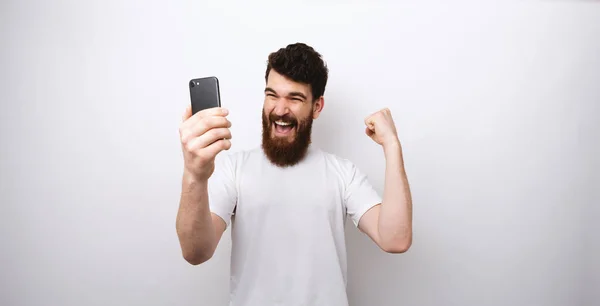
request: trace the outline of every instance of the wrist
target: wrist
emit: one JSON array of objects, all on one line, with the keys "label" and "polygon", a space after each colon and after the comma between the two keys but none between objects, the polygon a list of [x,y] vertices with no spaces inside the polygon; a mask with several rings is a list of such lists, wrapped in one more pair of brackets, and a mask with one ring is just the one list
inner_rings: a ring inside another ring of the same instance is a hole
[{"label": "wrist", "polygon": [[208,186],[208,181],[207,179],[203,179],[199,177],[195,174],[191,172],[186,169],[183,174],[183,181],[184,185],[192,186],[197,186],[204,187]]},{"label": "wrist", "polygon": [[385,152],[392,151],[394,152],[399,151],[401,152],[401,145],[399,139],[396,137],[392,138],[390,138],[390,139],[382,143],[382,146]]}]

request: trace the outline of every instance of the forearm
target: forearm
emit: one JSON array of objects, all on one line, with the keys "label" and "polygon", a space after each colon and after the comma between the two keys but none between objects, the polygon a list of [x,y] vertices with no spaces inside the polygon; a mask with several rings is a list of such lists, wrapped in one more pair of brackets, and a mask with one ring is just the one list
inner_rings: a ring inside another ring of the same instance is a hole
[{"label": "forearm", "polygon": [[384,153],[386,162],[385,171],[385,178],[383,198],[378,221],[378,230],[382,244],[393,251],[403,252],[409,248],[412,242],[412,199],[409,185],[404,166],[401,147],[399,141],[384,146]]},{"label": "forearm", "polygon": [[211,257],[216,247],[215,234],[215,228],[213,224],[208,202],[208,182],[196,180],[185,172],[182,181],[182,190],[176,224],[177,233],[184,258],[191,263],[201,263]]}]

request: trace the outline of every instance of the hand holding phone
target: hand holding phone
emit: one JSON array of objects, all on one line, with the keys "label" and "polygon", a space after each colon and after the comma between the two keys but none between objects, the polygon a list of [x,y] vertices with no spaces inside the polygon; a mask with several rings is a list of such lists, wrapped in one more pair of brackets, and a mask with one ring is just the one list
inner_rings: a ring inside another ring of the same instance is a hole
[{"label": "hand holding phone", "polygon": [[[180,139],[184,156],[185,175],[190,175],[195,179],[201,181],[206,181],[212,174],[214,170],[214,159],[219,152],[230,149],[231,145],[231,131],[230,133],[231,122],[227,119],[228,111],[220,106],[220,101],[210,97],[210,92],[215,92],[213,87],[202,87],[213,81],[204,82],[199,80],[197,84],[191,85],[192,80],[190,83],[190,87],[192,98],[192,102],[183,115],[182,122],[179,129],[180,135]],[[196,90],[191,89],[201,87]],[[216,91],[218,95],[218,86]]]}]

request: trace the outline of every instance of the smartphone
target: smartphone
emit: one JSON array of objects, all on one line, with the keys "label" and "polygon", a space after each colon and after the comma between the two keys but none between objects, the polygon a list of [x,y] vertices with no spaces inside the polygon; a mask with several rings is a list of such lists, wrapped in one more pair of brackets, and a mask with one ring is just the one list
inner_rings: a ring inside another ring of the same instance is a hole
[{"label": "smartphone", "polygon": [[192,115],[200,111],[205,109],[217,107],[221,107],[220,95],[219,82],[217,78],[213,76],[209,77],[197,78],[190,80],[189,85],[190,95],[191,101]]}]

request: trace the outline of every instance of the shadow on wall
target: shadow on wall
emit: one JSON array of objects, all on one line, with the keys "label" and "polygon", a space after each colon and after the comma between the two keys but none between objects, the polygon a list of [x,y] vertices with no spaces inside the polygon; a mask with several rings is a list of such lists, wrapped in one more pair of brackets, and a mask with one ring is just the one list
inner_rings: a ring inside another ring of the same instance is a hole
[{"label": "shadow on wall", "polygon": [[[359,159],[368,151],[378,150],[377,145],[372,142],[364,132],[364,119],[374,111],[361,103],[360,105],[361,97],[357,96],[348,97],[348,96],[334,93],[328,94],[325,100],[325,105],[319,118],[314,121],[313,128],[312,139],[315,145],[327,152],[336,154],[343,158],[347,158],[358,163],[365,162]],[[366,148],[361,147],[363,144],[375,144]],[[362,152],[358,152],[357,147],[360,147]]]},{"label": "shadow on wall", "polygon": [[[313,122],[313,140],[314,144],[325,151],[350,160],[365,172],[378,192],[383,193],[383,178],[375,177],[383,175],[385,162],[370,158],[371,152],[379,149],[374,144],[373,148],[363,146],[371,141],[364,133],[363,119],[370,114],[354,100],[359,100],[359,97],[348,98],[341,95],[332,94],[326,98],[325,107],[319,118]],[[348,292],[351,305],[395,305],[393,301],[370,301],[362,300],[367,296],[391,296],[383,292],[390,291],[391,295],[397,294],[401,281],[402,269],[404,271],[403,258],[384,253],[364,234],[355,227],[351,220],[347,218],[346,229],[348,256]],[[375,167],[367,167],[370,165],[378,165]]]},{"label": "shadow on wall", "polygon": [[[398,305],[398,300],[389,300],[390,296],[404,297],[403,303],[423,305],[429,305],[426,300],[428,284],[434,271],[439,270],[432,254],[439,254],[441,250],[432,250],[430,245],[419,244],[418,239],[424,239],[415,237],[415,242],[409,251],[403,254],[389,254],[380,249],[370,238],[356,228],[350,218],[346,224],[346,234],[348,258],[348,292],[350,305],[365,305],[394,306]],[[327,97],[323,113],[313,124],[313,141],[315,145],[326,151],[350,160],[360,169],[368,175],[369,179],[377,191],[383,196],[385,161],[382,149],[364,134],[364,119],[373,112],[372,105],[360,105],[361,98],[356,96],[350,98],[334,94]],[[426,268],[420,267],[415,263],[424,261],[432,263]],[[414,297],[413,301],[406,297]]]},{"label": "shadow on wall", "polygon": [[340,129],[343,127],[344,117],[348,114],[341,111],[335,101],[342,100],[334,98],[330,100],[328,96],[325,99],[325,105],[318,119],[314,120],[312,131],[312,142],[318,147],[329,153],[337,153],[338,149],[343,147],[344,143],[341,131]]}]

